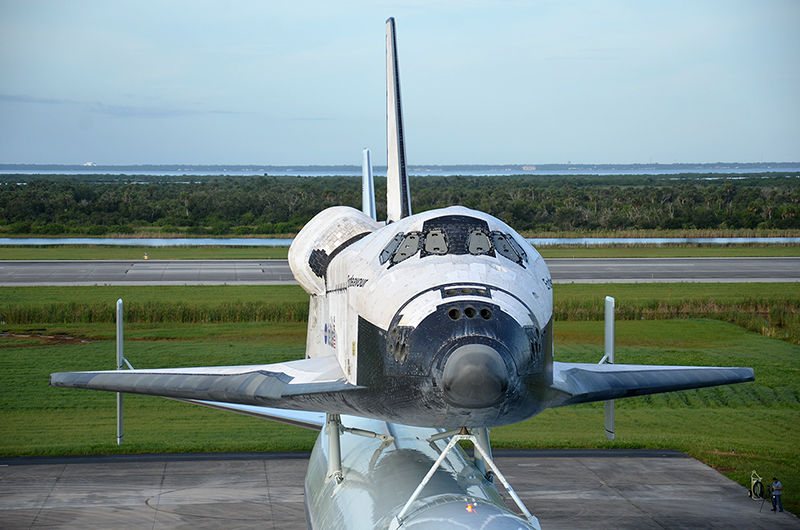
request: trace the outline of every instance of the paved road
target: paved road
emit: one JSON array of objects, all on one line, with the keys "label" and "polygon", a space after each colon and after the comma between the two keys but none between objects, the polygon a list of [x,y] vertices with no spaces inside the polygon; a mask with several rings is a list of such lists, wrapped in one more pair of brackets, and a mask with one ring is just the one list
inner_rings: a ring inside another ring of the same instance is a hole
[{"label": "paved road", "polygon": [[[139,528],[162,529],[187,528],[198,530],[225,528],[248,529],[274,528],[304,530],[303,485],[309,453],[225,453],[216,455],[134,455],[0,460],[0,528],[120,529]],[[787,512],[775,514],[748,498],[747,490],[707,466],[676,451],[584,451],[580,450],[542,451],[495,451],[496,462],[527,506],[546,530],[569,529],[692,530],[715,528],[800,529],[800,520]]]},{"label": "paved road", "polygon": [[800,258],[794,257],[762,258],[738,257],[736,258],[640,258],[550,259],[546,260],[552,276],[554,283],[602,283],[606,282],[623,283],[656,282],[800,282]]},{"label": "paved road", "polygon": [[123,261],[119,260],[65,261],[0,261],[0,286],[49,285],[217,285],[222,284],[249,285],[296,284],[286,260],[139,260]]},{"label": "paved road", "polygon": [[[158,260],[98,261],[0,261],[0,286],[51,285],[211,285],[215,284],[252,285],[293,284],[294,280],[286,260]],[[800,257],[780,258],[655,258],[547,259],[554,283],[595,283],[680,282],[800,282]]]}]

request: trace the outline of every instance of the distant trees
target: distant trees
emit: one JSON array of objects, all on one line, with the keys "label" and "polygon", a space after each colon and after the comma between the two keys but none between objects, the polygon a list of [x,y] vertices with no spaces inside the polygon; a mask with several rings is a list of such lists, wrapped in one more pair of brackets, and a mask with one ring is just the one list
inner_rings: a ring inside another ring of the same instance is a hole
[{"label": "distant trees", "polygon": [[[666,229],[800,229],[800,175],[782,176],[766,174],[733,179],[713,175],[713,180],[704,180],[703,175],[635,176],[523,176],[481,177],[465,176],[412,178],[412,204],[416,212],[458,204],[492,214],[519,230],[544,231]],[[167,233],[182,232],[191,235],[237,235],[294,233],[323,208],[336,205],[361,206],[361,185],[358,177],[284,177],[222,178],[189,183],[90,182],[86,180],[49,177],[13,176],[0,186],[0,233],[56,235],[68,233],[95,235],[132,233],[141,226]],[[385,196],[385,178],[376,179],[376,196]],[[378,200],[378,218],[386,217],[384,201]]]}]

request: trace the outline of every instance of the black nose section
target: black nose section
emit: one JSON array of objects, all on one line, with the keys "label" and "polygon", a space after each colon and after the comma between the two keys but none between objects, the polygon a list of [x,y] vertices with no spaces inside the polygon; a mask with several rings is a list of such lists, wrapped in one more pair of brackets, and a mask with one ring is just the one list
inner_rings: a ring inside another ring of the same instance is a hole
[{"label": "black nose section", "polygon": [[489,346],[481,344],[469,344],[457,348],[446,361],[442,379],[445,397],[448,402],[456,406],[467,408],[483,408],[495,405],[501,401],[508,387],[508,375],[505,364],[497,351]]}]

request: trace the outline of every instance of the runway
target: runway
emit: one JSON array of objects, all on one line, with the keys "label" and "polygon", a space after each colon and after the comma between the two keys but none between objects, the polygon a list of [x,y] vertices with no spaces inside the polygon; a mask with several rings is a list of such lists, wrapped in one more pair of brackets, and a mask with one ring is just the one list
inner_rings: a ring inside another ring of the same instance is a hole
[{"label": "runway", "polygon": [[[289,268],[287,260],[133,260],[57,261],[0,261],[0,286],[71,285],[271,285],[296,283]],[[780,257],[764,258],[742,257],[738,258],[600,258],[546,259],[554,283],[722,282],[800,282],[800,257]]]},{"label": "runway", "polygon": [[[0,461],[0,528],[58,529],[192,529],[306,529],[303,504],[303,485],[308,453],[245,453],[9,458]],[[705,465],[678,452],[669,450],[496,450],[495,457],[498,466],[545,530],[574,529],[608,530],[613,529],[647,530],[737,528],[768,529],[800,529],[800,521],[788,512],[773,514],[770,505],[749,499],[746,489]],[[500,489],[508,504],[513,506],[504,490]]]}]

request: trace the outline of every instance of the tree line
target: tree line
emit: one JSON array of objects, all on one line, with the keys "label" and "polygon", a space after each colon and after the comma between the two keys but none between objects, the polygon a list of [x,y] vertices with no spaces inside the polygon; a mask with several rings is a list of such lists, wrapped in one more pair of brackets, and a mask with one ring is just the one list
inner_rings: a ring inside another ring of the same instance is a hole
[{"label": "tree line", "polygon": [[[460,204],[496,216],[519,231],[593,231],[667,229],[800,229],[800,174],[765,174],[745,175],[692,174],[653,176],[428,176],[411,178],[412,205],[415,212]],[[290,234],[295,232],[326,206],[345,205],[361,208],[361,182],[359,177],[221,177],[198,182],[136,182],[134,177],[122,177],[115,181],[96,182],[97,177],[6,175],[0,183],[0,233],[15,235],[35,235],[132,233],[143,228],[192,235]],[[379,220],[386,217],[385,178],[375,178]]]}]

